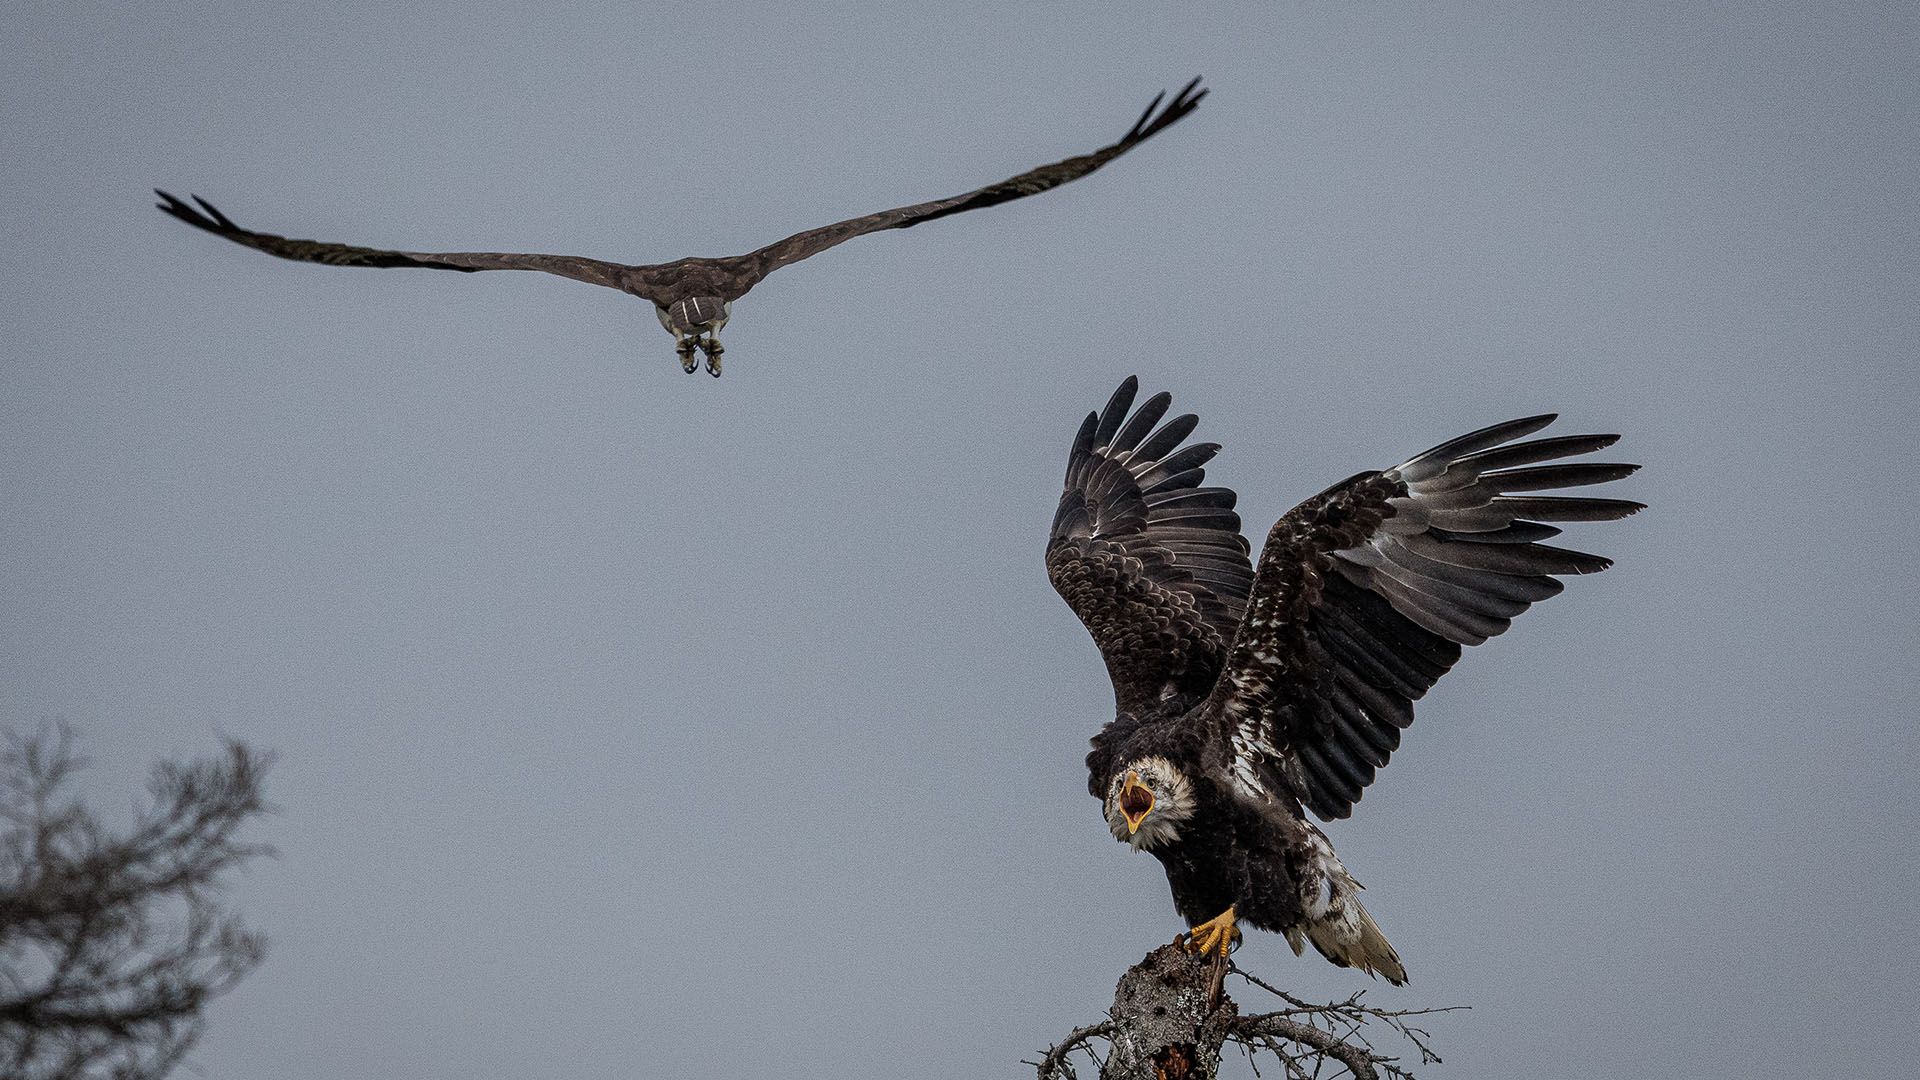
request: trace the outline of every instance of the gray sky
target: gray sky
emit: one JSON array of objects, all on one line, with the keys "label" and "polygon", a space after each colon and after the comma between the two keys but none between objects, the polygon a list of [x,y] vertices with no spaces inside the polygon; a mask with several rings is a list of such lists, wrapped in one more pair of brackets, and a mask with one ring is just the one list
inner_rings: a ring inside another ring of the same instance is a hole
[{"label": "gray sky", "polygon": [[[1569,537],[1619,560],[1470,655],[1426,700],[1401,752],[1333,838],[1414,977],[1396,990],[1253,936],[1241,960],[1302,994],[1474,1008],[1434,1023],[1441,1078],[1908,1075],[1915,1057],[1916,797],[1913,445],[1920,21],[1911,5],[799,4],[581,7],[534,17],[513,4],[82,4],[13,4],[0,45],[1,296],[9,328],[0,356],[0,720],[72,719],[98,762],[90,789],[113,805],[157,756],[207,753],[220,732],[275,750],[276,860],[249,873],[236,901],[275,942],[268,964],[217,1006],[197,1063],[212,1080],[675,1075],[1015,1076],[1035,1050],[1103,1012],[1120,971],[1180,929],[1157,865],[1109,839],[1080,762],[1112,699],[1091,641],[1044,581],[1040,550],[1073,428],[1129,372],[1199,413],[1252,534],[1329,481],[1511,415],[1558,408],[1573,430],[1619,430],[1648,514]],[[150,209],[149,187],[203,194],[248,226],[371,245],[568,252],[632,261],[739,252],[822,221],[960,191],[1116,137],[1153,93],[1204,72],[1215,92],[1194,117],[1099,175],[1034,200],[853,242],[770,279],[735,308],[724,380],[683,376],[645,304],[553,277],[330,270],[274,261],[191,231]]]}]

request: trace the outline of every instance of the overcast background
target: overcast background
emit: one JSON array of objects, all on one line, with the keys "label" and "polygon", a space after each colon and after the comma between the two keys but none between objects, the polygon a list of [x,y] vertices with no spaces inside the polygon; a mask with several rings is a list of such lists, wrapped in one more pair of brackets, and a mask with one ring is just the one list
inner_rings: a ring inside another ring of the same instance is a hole
[{"label": "overcast background", "polygon": [[[1612,490],[1653,509],[1568,538],[1619,560],[1470,655],[1425,701],[1401,752],[1334,838],[1415,979],[1398,990],[1252,935],[1240,962],[1309,997],[1366,989],[1380,1006],[1472,1005],[1433,1024],[1438,1078],[1911,1076],[1920,932],[1913,558],[1919,15],[1911,5],[1074,3],[609,5],[530,15],[514,4],[96,4],[10,3],[0,58],[4,374],[0,386],[0,721],[72,720],[97,763],[87,790],[122,807],[155,757],[208,754],[224,734],[279,752],[262,838],[284,853],[247,874],[234,900],[274,941],[269,962],[216,1006],[196,1063],[209,1079],[1021,1076],[1021,1060],[1103,1013],[1120,971],[1180,929],[1157,863],[1113,843],[1084,787],[1084,742],[1112,712],[1094,647],[1044,579],[1040,552],[1074,427],[1129,372],[1199,413],[1255,542],[1274,517],[1331,481],[1499,419],[1557,408],[1568,430],[1616,430],[1644,472]],[[724,379],[683,375],[645,303],[546,275],[334,270],[269,260],[154,212],[149,187],[202,194],[249,227],[379,246],[568,252],[636,262],[741,251],[836,218],[954,193],[1111,141],[1153,94],[1204,72],[1215,92],[1192,118],[1095,176],[1036,199],[853,242],[771,278],[735,308]]]}]

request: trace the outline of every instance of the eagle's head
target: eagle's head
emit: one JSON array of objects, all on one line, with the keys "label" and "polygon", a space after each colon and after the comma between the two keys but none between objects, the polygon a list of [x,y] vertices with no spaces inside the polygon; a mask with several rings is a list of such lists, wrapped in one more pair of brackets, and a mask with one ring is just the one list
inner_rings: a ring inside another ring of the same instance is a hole
[{"label": "eagle's head", "polygon": [[1178,839],[1180,826],[1194,814],[1196,807],[1192,783],[1169,759],[1155,755],[1133,761],[1117,771],[1110,782],[1104,802],[1106,819],[1115,838],[1137,849],[1151,849]]}]

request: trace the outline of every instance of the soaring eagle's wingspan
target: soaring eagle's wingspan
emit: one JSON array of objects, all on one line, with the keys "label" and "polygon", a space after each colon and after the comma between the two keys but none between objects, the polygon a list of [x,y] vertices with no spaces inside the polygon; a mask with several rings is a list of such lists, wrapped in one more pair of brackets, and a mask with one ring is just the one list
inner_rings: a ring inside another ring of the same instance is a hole
[{"label": "soaring eagle's wingspan", "polygon": [[611,288],[624,289],[624,273],[632,268],[619,264],[572,256],[477,252],[427,253],[386,250],[299,239],[242,229],[205,200],[193,195],[197,208],[166,192],[156,189],[159,209],[184,222],[237,243],[286,259],[330,265],[385,268],[412,267],[471,272],[486,270],[536,270]]},{"label": "soaring eagle's wingspan", "polygon": [[1612,445],[1616,435],[1579,435],[1512,443],[1556,419],[1548,414],[1500,424],[1457,438],[1384,472],[1362,473],[1299,505],[1273,526],[1261,555],[1250,603],[1210,702],[1232,743],[1234,780],[1250,793],[1272,793],[1281,782],[1322,819],[1346,818],[1413,719],[1412,703],[1454,664],[1463,646],[1503,633],[1514,616],[1563,588],[1553,575],[1595,573],[1611,564],[1606,558],[1537,543],[1560,532],[1542,521],[1612,520],[1637,512],[1644,504],[1622,500],[1513,494],[1605,482],[1630,475],[1638,465],[1558,462]]},{"label": "soaring eagle's wingspan", "polygon": [[1048,577],[1092,635],[1107,665],[1120,711],[1138,714],[1158,701],[1167,689],[1205,693],[1216,677],[1242,613],[1253,576],[1231,489],[1202,487],[1205,464],[1220,448],[1214,443],[1179,446],[1198,424],[1197,416],[1185,414],[1155,428],[1171,404],[1170,394],[1157,394],[1128,416],[1139,383],[1129,376],[1099,414],[1089,413],[1075,438],[1046,553]]},{"label": "soaring eagle's wingspan", "polygon": [[[804,231],[737,258],[741,293],[775,270],[821,252],[857,236],[881,230],[909,227],[948,215],[991,206],[1043,192],[1092,173],[1186,116],[1209,92],[1198,88],[1198,77],[1156,114],[1165,93],[1155,97],[1134,125],[1120,140],[1096,151],[1040,167],[962,195],[887,210]],[[736,260],[721,260],[732,265]]]}]

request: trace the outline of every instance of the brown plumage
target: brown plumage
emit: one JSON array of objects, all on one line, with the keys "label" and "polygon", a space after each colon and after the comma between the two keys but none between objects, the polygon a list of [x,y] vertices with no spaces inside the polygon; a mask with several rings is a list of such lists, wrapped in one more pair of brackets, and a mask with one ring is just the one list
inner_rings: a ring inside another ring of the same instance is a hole
[{"label": "brown plumage", "polygon": [[1517,442],[1554,421],[1550,414],[1500,424],[1448,441],[1391,469],[1357,474],[1294,508],[1271,528],[1256,568],[1249,563],[1232,490],[1201,486],[1217,444],[1180,445],[1198,423],[1191,414],[1160,424],[1171,398],[1159,393],[1128,416],[1138,385],[1129,377],[1101,412],[1087,416],[1075,441],[1047,550],[1048,577],[1095,638],[1114,684],[1116,716],[1093,740],[1088,779],[1116,838],[1153,852],[1164,864],[1178,909],[1215,948],[1228,948],[1240,919],[1285,935],[1298,953],[1308,941],[1334,962],[1405,981],[1405,967],[1357,898],[1358,886],[1304,810],[1327,820],[1345,818],[1398,746],[1417,700],[1460,658],[1461,648],[1499,634],[1530,604],[1560,592],[1559,576],[1598,572],[1608,559],[1540,543],[1560,531],[1544,522],[1609,520],[1635,513],[1642,503],[1529,493],[1623,479],[1638,466],[1559,462],[1612,445],[1614,435],[1581,435]]},{"label": "brown plumage", "polygon": [[490,270],[536,270],[623,291],[653,302],[661,324],[675,336],[684,370],[696,371],[695,348],[705,353],[710,374],[721,374],[719,331],[730,317],[730,305],[770,273],[869,232],[903,228],[1041,193],[1092,173],[1187,116],[1207,94],[1194,79],[1161,109],[1164,94],[1158,95],[1121,139],[1093,152],[1046,165],[957,196],[890,209],[803,231],[743,255],[718,258],[687,258],[660,264],[624,264],[574,256],[486,252],[411,252],[296,239],[244,229],[206,201],[193,196],[194,205],[158,189],[158,208],[182,221],[226,239],[286,259],[330,265],[380,268],[409,267],[471,272]]}]

